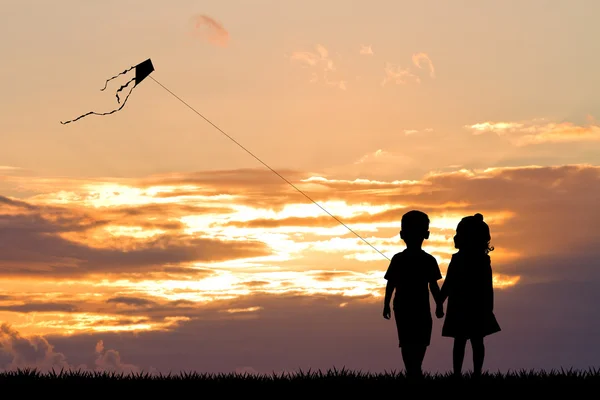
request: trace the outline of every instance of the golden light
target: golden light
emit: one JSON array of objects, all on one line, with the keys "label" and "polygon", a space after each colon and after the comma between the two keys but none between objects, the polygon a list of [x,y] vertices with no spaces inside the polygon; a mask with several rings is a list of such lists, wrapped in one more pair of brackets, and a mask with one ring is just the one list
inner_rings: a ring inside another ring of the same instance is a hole
[{"label": "golden light", "polygon": [[[242,242],[261,241],[273,251],[270,255],[204,263],[192,263],[186,276],[183,263],[178,269],[181,279],[175,274],[168,274],[168,279],[156,279],[156,275],[143,279],[110,278],[101,274],[80,279],[59,280],[53,279],[5,280],[3,286],[12,288],[4,295],[20,299],[0,301],[8,309],[30,302],[72,304],[78,308],[71,312],[0,312],[0,316],[25,333],[57,333],[141,331],[170,329],[191,318],[180,314],[176,306],[168,306],[170,314],[162,318],[149,318],[152,307],[119,304],[107,300],[122,297],[149,299],[158,307],[182,300],[189,302],[187,311],[223,300],[230,300],[258,293],[271,294],[337,295],[349,298],[368,296],[381,298],[385,284],[383,277],[388,261],[345,227],[336,223],[326,227],[311,225],[311,218],[331,218],[311,202],[288,204],[279,210],[253,206],[240,195],[217,194],[206,195],[207,189],[194,185],[157,185],[143,188],[135,186],[135,182],[122,180],[118,182],[86,181],[69,181],[66,190],[50,190],[32,199],[37,204],[75,206],[110,222],[88,230],[59,233],[63,238],[90,247],[118,249],[122,251],[137,247],[158,235],[170,235],[165,229],[149,228],[156,221],[173,221],[170,216],[145,213],[127,221],[111,220],[114,207],[132,207],[159,204],[206,206],[230,209],[228,213],[199,214],[180,212],[174,218],[185,226],[176,233],[193,237]],[[390,258],[405,247],[399,236],[400,221],[369,221],[369,217],[397,208],[397,204],[373,205],[365,202],[326,201],[318,203],[342,221],[354,220],[349,227]],[[440,207],[430,214],[430,238],[424,244],[424,250],[435,256],[443,273],[454,251],[452,236],[458,222],[468,213],[464,211],[447,211]],[[317,191],[337,183],[360,185],[366,184],[378,193],[394,191],[393,185],[415,186],[423,183],[414,181],[381,182],[368,180],[339,181],[313,177],[302,181],[306,185],[313,185]],[[339,274],[322,275],[332,270],[316,270],[317,266],[301,264],[303,260],[318,260],[320,255],[339,254],[339,261],[334,264]],[[510,211],[484,213],[489,225],[500,225],[515,215]],[[494,275],[494,286],[500,289],[513,286],[519,282],[519,276]],[[257,306],[244,308],[223,308],[224,315],[251,314],[262,309]],[[506,248],[493,253],[493,258],[503,261],[516,259],[520,256]],[[193,266],[212,270],[211,274],[192,280]],[[273,227],[253,227],[251,223],[257,220],[273,220]],[[276,221],[294,218],[299,226],[278,226]],[[44,181],[40,185],[60,187],[56,182]],[[373,262],[380,262],[381,269],[373,270]],[[338,307],[348,307],[349,301],[342,301]],[[353,266],[345,271],[344,265]]]}]

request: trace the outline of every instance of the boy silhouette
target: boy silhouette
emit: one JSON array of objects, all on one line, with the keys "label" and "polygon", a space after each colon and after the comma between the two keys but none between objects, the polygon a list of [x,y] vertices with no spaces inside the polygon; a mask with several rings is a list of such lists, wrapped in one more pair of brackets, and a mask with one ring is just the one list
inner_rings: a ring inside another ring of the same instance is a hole
[{"label": "boy silhouette", "polygon": [[[443,279],[436,258],[422,250],[422,244],[424,240],[429,238],[429,219],[427,214],[413,209],[402,216],[400,236],[406,245],[406,249],[394,255],[384,277],[387,281],[384,304],[383,317],[389,320],[391,316],[390,302],[395,289],[395,295],[393,303],[394,314],[402,357],[407,377],[422,377],[422,365],[427,348],[430,343],[433,323],[431,313],[429,294],[430,289],[436,303],[438,302],[440,291],[437,281]],[[435,313],[440,319],[443,315],[440,311]]]}]

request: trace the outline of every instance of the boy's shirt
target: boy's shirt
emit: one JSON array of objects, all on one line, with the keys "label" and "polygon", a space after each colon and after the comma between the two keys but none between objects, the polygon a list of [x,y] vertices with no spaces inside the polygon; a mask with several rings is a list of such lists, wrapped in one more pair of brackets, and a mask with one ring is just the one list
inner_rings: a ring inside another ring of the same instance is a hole
[{"label": "boy's shirt", "polygon": [[393,256],[384,278],[393,284],[395,290],[395,294],[393,302],[393,307],[396,314],[402,314],[408,316],[431,316],[429,292],[428,282],[443,279],[436,259],[422,249],[414,250],[405,249],[405,250]]}]

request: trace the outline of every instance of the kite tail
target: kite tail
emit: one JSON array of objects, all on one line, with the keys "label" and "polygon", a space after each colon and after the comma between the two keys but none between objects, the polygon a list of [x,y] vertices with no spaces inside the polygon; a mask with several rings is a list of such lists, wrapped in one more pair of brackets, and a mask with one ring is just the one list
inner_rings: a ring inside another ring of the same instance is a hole
[{"label": "kite tail", "polygon": [[64,122],[60,121],[62,125],[74,122],[89,115],[97,115],[101,116],[105,115],[109,115],[121,110],[125,105],[128,99],[136,85],[135,84],[129,93],[128,93],[120,107],[109,112],[101,113],[94,112],[92,111],[82,115],[72,120],[71,120]]},{"label": "kite tail", "polygon": [[[116,92],[116,94],[117,102],[120,103],[120,101],[119,92],[120,92],[128,86],[129,86],[130,83],[134,82],[136,78],[134,77],[126,83],[121,86]],[[135,88],[135,85],[134,86]]]},{"label": "kite tail", "polygon": [[106,89],[108,82],[116,78],[121,75],[125,74],[135,68],[137,66],[133,66],[116,75],[106,80],[105,85],[101,90],[102,91],[104,91]]}]

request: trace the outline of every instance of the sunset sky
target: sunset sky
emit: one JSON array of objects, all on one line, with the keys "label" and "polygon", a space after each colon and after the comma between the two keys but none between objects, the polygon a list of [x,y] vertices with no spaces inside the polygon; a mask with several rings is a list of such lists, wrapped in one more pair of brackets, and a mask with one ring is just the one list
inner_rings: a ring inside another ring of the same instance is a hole
[{"label": "sunset sky", "polygon": [[[597,206],[600,199],[600,59],[598,49],[600,3],[594,0],[420,1],[267,0],[157,1],[7,0],[0,9],[0,210],[0,370],[19,367],[107,369],[126,371],[270,372],[340,367],[377,372],[403,368],[394,323],[381,317],[387,260],[405,247],[398,235],[402,213],[415,208],[429,213],[431,236],[423,247],[437,259],[443,276],[454,250],[452,238],[459,219],[480,211],[491,226],[496,315],[503,331],[487,339],[486,370],[597,367],[600,359],[600,255]],[[65,126],[59,123],[90,111],[105,112],[119,106],[113,94],[134,72],[111,81],[102,92],[105,80],[150,57],[155,78],[375,247],[376,251],[149,78],[136,87],[123,110],[108,116],[90,116]],[[443,372],[451,369],[452,340],[441,336],[442,320],[436,319],[424,369]],[[465,368],[472,366],[468,348]]]}]

